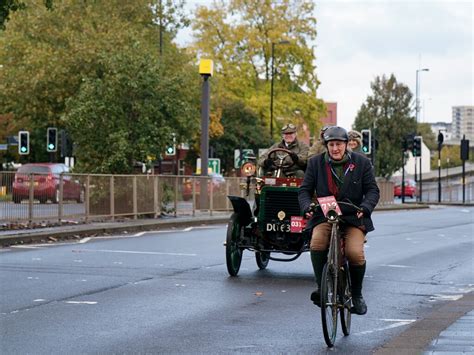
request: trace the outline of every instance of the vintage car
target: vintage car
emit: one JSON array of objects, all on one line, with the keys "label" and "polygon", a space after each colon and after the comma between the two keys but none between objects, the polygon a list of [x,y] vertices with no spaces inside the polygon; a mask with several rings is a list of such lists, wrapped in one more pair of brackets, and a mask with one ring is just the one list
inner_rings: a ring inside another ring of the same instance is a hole
[{"label": "vintage car", "polygon": [[[296,259],[304,252],[309,251],[310,235],[304,232],[306,222],[300,209],[297,194],[303,179],[294,177],[283,177],[283,172],[293,164],[285,159],[291,152],[281,148],[270,150],[268,155],[273,159],[276,168],[272,174],[265,176],[260,173],[256,174],[256,163],[251,161],[245,163],[241,168],[242,176],[247,176],[247,180],[243,187],[247,199],[239,196],[228,196],[232,204],[234,211],[230,218],[228,225],[225,245],[226,249],[226,262],[228,273],[232,276],[236,276],[239,271],[244,250],[254,252],[257,265],[260,269],[265,269],[270,260],[289,262]],[[253,203],[248,197],[252,195],[250,190],[254,188],[254,198]]]}]

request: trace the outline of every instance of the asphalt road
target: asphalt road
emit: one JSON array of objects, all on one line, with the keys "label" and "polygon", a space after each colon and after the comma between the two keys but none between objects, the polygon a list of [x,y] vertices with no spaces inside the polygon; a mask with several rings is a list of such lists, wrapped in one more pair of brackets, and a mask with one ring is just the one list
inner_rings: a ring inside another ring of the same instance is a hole
[{"label": "asphalt road", "polygon": [[335,350],[327,350],[322,335],[319,310],[308,300],[313,284],[309,255],[305,254],[297,260],[289,263],[270,262],[267,270],[258,270],[253,253],[246,251],[238,278],[229,277],[226,270],[224,248],[225,226],[199,227],[157,232],[142,232],[135,235],[86,239],[77,243],[18,246],[0,250],[0,353],[5,354],[28,353],[32,354],[195,353],[341,353],[370,353],[447,300],[457,299],[474,288],[473,271],[473,207],[440,207],[427,210],[380,212],[374,214],[376,231],[370,234],[366,246],[368,265],[364,288],[369,310],[367,316],[353,316],[351,336],[338,335]]}]

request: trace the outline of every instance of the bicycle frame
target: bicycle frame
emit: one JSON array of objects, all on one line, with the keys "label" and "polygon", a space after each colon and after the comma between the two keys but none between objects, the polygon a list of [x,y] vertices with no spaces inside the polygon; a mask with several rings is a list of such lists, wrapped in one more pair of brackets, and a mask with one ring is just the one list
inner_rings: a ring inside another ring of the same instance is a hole
[{"label": "bicycle frame", "polygon": [[[351,285],[348,266],[344,251],[344,240],[341,236],[339,227],[340,217],[336,211],[337,203],[326,212],[327,222],[331,224],[331,235],[327,262],[324,268],[321,283],[321,312],[323,331],[324,337],[328,347],[332,347],[335,342],[337,331],[337,317],[339,312],[341,320],[341,325],[344,335],[349,335],[350,331],[351,316],[350,311],[352,298],[351,295]],[[361,211],[357,206],[347,203],[358,211]],[[313,210],[320,206],[314,204]]]}]

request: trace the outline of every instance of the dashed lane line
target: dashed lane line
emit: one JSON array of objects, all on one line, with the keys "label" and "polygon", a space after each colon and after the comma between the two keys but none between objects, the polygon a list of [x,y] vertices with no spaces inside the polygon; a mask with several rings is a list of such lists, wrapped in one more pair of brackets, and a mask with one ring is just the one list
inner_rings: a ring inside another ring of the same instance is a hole
[{"label": "dashed lane line", "polygon": [[184,253],[162,252],[150,252],[142,251],[120,250],[102,250],[80,249],[76,249],[72,251],[75,252],[92,252],[113,253],[132,254],[153,255],[159,255],[180,256],[197,256],[197,254],[188,253]]}]

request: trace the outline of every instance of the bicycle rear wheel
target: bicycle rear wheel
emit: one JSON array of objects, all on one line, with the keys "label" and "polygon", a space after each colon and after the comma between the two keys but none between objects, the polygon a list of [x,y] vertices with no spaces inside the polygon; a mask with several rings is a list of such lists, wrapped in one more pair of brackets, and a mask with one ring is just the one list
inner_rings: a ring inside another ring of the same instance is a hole
[{"label": "bicycle rear wheel", "polygon": [[323,270],[321,284],[321,316],[323,332],[326,343],[328,347],[333,347],[336,338],[337,330],[337,316],[338,312],[337,297],[336,270],[334,270],[332,266],[326,264]]},{"label": "bicycle rear wheel", "polygon": [[346,264],[343,268],[339,275],[340,286],[339,290],[340,294],[339,295],[341,302],[343,306],[340,312],[341,326],[344,335],[347,336],[350,334],[351,320],[351,312],[350,312],[352,305],[351,285],[350,280],[348,265]]}]

